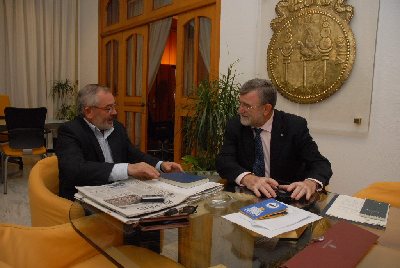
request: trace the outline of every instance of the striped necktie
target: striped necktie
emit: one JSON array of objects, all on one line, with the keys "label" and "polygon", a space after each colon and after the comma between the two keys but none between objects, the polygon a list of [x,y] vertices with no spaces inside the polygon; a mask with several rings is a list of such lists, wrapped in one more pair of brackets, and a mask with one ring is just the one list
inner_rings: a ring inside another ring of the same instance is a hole
[{"label": "striped necktie", "polygon": [[263,148],[260,134],[263,130],[260,128],[254,128],[255,134],[255,161],[253,167],[253,173],[257,176],[264,177],[265,175],[265,166]]}]

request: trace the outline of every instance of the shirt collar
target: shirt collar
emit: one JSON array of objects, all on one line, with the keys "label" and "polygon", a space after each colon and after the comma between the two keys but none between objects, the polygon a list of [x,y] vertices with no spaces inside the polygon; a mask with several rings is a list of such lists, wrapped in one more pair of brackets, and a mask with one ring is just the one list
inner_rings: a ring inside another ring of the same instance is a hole
[{"label": "shirt collar", "polygon": [[100,134],[103,135],[103,136],[106,140],[110,134],[114,131],[114,127],[110,128],[111,129],[104,130],[104,132],[101,131],[101,130],[91,123],[85,118],[83,118],[86,123],[87,123],[90,128],[94,133],[96,136],[96,134]]},{"label": "shirt collar", "polygon": [[274,111],[272,111],[272,115],[271,116],[267,121],[267,122],[260,127],[262,129],[271,133],[272,129],[273,118],[274,116]]}]

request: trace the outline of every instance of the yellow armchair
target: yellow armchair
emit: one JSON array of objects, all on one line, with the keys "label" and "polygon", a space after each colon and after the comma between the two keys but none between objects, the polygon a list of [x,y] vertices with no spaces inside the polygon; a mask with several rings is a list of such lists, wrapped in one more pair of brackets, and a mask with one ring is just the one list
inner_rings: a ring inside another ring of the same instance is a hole
[{"label": "yellow armchair", "polygon": [[[8,224],[0,224],[0,267],[15,267],[22,268],[26,267],[33,268],[38,267],[42,268],[75,267],[115,267],[107,258],[102,255],[87,242],[75,231],[70,223],[46,227],[30,227]],[[102,224],[95,219],[96,215],[80,218],[80,225],[88,229],[86,231],[95,232],[101,237],[103,245],[111,250],[122,252],[127,256],[126,262],[129,267],[169,267],[173,268],[182,266],[167,258],[157,254],[147,249],[131,246],[122,246],[122,235],[118,233],[113,233],[114,231],[105,224]]]},{"label": "yellow armchair", "polygon": [[[56,155],[37,161],[29,174],[29,196],[31,212],[32,227],[13,225],[0,224],[0,267],[77,267],[116,267],[110,261],[96,250],[77,233],[69,222],[69,213],[72,201],[58,196],[59,183],[58,162]],[[100,224],[105,221],[94,220],[102,215],[93,215],[84,217],[84,210],[74,205],[75,210],[72,216],[75,224],[82,232],[84,227],[86,232],[95,232],[95,236],[100,239],[103,248],[107,248],[124,256],[130,256],[126,260],[128,267],[164,267],[169,268],[182,267],[181,265],[163,256],[157,254],[147,249],[129,245],[122,245],[123,241],[122,233],[114,233],[109,226]]]},{"label": "yellow armchair", "polygon": [[[72,201],[58,196],[59,188],[59,180],[58,161],[56,156],[52,156],[47,158],[46,158],[39,161],[34,165],[30,173],[28,186],[29,190],[29,199],[30,205],[32,226],[38,227],[41,226],[50,226],[57,225],[69,222],[69,210],[72,204]],[[83,210],[76,212],[83,215]]]},{"label": "yellow armchair", "polygon": [[366,198],[371,199],[382,202],[388,203],[392,206],[396,207],[400,207],[400,182],[378,182],[372,184],[356,193],[354,196],[360,198]]},{"label": "yellow armchair", "polygon": [[[0,261],[12,267],[68,267],[86,260],[99,254],[91,245],[78,235],[69,222],[65,224],[48,227],[31,227],[8,224],[0,224]],[[90,217],[85,217],[84,220],[89,221]],[[120,241],[114,241],[116,245]],[[87,226],[91,226],[90,221]],[[99,227],[98,231],[101,231]]]}]

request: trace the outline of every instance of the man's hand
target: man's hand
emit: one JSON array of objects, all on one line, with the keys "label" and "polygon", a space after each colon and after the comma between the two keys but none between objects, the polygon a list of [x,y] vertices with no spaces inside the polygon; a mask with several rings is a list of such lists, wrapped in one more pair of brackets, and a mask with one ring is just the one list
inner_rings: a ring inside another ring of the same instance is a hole
[{"label": "man's hand", "polygon": [[142,162],[134,164],[128,164],[128,175],[136,178],[143,179],[154,179],[159,177],[160,175],[159,171],[154,167],[146,163]]},{"label": "man's hand", "polygon": [[268,198],[274,197],[275,199],[276,195],[275,190],[278,186],[278,182],[271,178],[259,177],[253,174],[249,174],[245,176],[244,176],[242,180],[241,179],[241,184],[245,185],[247,188],[254,192],[254,193],[257,197],[261,197],[262,194]]},{"label": "man's hand", "polygon": [[306,196],[306,200],[309,200],[314,193],[316,192],[317,188],[317,183],[311,180],[306,180],[298,182],[294,182],[288,185],[280,185],[279,188],[285,190],[289,192],[292,192],[291,197],[292,198],[296,200],[298,200],[304,196],[305,195]]},{"label": "man's hand", "polygon": [[180,164],[173,162],[162,162],[161,166],[161,170],[167,173],[174,172],[183,172],[183,169]]}]

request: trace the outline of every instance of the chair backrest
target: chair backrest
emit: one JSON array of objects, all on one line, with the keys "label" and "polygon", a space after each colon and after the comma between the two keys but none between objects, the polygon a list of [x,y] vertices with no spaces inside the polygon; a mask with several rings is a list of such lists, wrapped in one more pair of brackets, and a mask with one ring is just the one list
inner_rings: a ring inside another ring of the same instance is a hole
[{"label": "chair backrest", "polygon": [[[16,268],[39,267],[43,268],[66,267],[71,267],[78,264],[83,263],[87,260],[99,255],[99,252],[78,234],[74,229],[70,223],[63,224],[49,227],[32,227],[10,224],[6,224],[0,223],[0,257],[0,267],[12,267]],[[90,217],[85,217],[81,219],[87,222],[87,226],[93,228],[99,227],[94,225]],[[82,267],[105,267],[103,266],[89,266]],[[99,231],[104,231],[100,226]],[[114,241],[114,244],[118,245],[120,244]],[[5,262],[8,266],[2,266]],[[86,224],[84,221],[82,224]]]},{"label": "chair backrest", "polygon": [[396,207],[400,207],[400,182],[376,182],[369,185],[358,192],[353,196],[360,198],[366,198],[375,200],[381,202],[389,203],[392,206]]},{"label": "chair backrest", "polygon": [[72,201],[58,196],[59,184],[59,179],[58,160],[56,156],[51,156],[37,162],[32,169],[29,176],[29,196],[31,215],[31,220],[32,226],[51,226],[69,222],[69,210],[72,204]]},{"label": "chair backrest", "polygon": [[3,119],[5,115],[4,112],[5,108],[10,106],[10,100],[8,95],[0,95],[0,120],[2,117]]},{"label": "chair backrest", "polygon": [[26,108],[6,107],[4,111],[6,124],[9,135],[9,145],[11,148],[20,149],[38,148],[44,145],[44,129],[47,110],[45,107],[35,108]]}]

